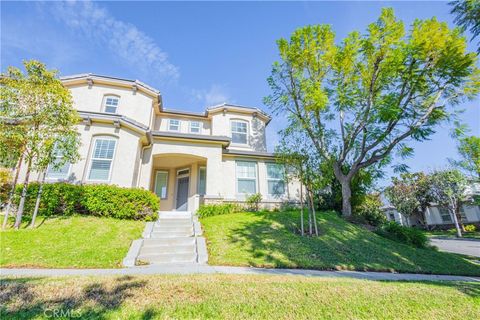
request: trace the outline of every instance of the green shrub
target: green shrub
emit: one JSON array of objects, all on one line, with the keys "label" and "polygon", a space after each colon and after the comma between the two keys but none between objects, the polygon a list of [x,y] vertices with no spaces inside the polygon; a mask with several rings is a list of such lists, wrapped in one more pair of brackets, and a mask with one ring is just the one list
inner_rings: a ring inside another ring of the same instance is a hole
[{"label": "green shrub", "polygon": [[407,244],[413,246],[420,248],[426,248],[428,245],[428,239],[426,235],[420,230],[410,227],[406,227],[392,221],[386,223],[376,230],[376,233],[380,235],[389,239]]},{"label": "green shrub", "polygon": [[370,194],[366,195],[361,203],[354,207],[352,221],[357,222],[365,223],[374,226],[378,226],[386,222],[386,218],[384,213],[381,207],[383,205],[379,194]]},{"label": "green shrub", "polygon": [[156,219],[159,208],[159,200],[156,195],[146,190],[133,188],[125,188],[109,185],[84,185],[83,190],[83,196],[81,202],[82,207],[93,215],[118,218],[118,219],[141,220],[151,221]]},{"label": "green shrub", "polygon": [[[150,221],[156,219],[159,208],[159,200],[157,196],[149,191],[141,189],[127,188],[123,188],[111,185],[78,185],[66,183],[44,183],[39,210],[39,215],[45,216],[60,215],[71,215],[75,213],[97,216],[112,217],[120,219],[139,220],[143,220]],[[39,185],[38,183],[34,182],[29,184],[27,191],[27,196],[25,204],[25,216],[32,215],[35,206]],[[17,185],[14,203],[18,206],[23,185]]]},{"label": "green shrub", "polygon": [[199,209],[197,211],[197,215],[202,218],[203,217],[207,217],[211,216],[227,214],[239,212],[241,211],[241,207],[236,204],[228,203],[224,203],[226,204],[213,204],[201,205]]},{"label": "green shrub", "polygon": [[262,200],[262,196],[260,193],[256,193],[251,195],[246,198],[246,204],[248,205],[249,209],[255,211],[259,211],[259,205]]},{"label": "green shrub", "polygon": [[476,229],[475,225],[465,225],[465,227],[464,227],[466,232],[475,232],[476,230]]},{"label": "green shrub", "polygon": [[[81,186],[65,183],[58,183],[52,184],[44,183],[39,210],[38,214],[43,216],[62,215],[70,215],[82,211],[79,201],[82,196],[82,190]],[[36,182],[32,182],[28,185],[26,201],[24,209],[25,214],[29,215],[33,213],[40,184]],[[14,203],[18,205],[22,191],[24,185],[16,185],[15,196]]]}]

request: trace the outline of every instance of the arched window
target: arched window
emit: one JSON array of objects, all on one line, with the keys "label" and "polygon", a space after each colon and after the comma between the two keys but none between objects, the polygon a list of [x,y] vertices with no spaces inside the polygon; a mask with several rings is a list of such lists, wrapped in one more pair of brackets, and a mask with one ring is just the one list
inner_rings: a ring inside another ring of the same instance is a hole
[{"label": "arched window", "polygon": [[119,98],[118,96],[108,95],[104,97],[104,112],[109,113],[117,113],[118,104],[119,102]]},{"label": "arched window", "polygon": [[231,133],[232,143],[243,144],[247,144],[248,142],[248,125],[247,121],[239,120],[232,120],[231,123]]},{"label": "arched window", "polygon": [[91,155],[90,163],[90,167],[88,175],[88,180],[93,181],[110,181],[111,170],[115,153],[117,138],[110,136],[99,136],[94,138],[93,143],[93,147]]}]

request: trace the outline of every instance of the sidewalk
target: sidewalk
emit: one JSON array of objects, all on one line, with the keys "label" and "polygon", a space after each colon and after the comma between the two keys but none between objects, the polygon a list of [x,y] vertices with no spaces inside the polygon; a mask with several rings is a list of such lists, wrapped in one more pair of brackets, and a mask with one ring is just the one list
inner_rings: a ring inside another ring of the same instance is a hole
[{"label": "sidewalk", "polygon": [[369,280],[412,281],[457,281],[480,282],[480,277],[440,275],[419,274],[397,273],[373,272],[345,271],[327,271],[296,269],[268,269],[260,268],[240,267],[197,265],[190,265],[141,266],[129,268],[115,269],[0,269],[0,276],[25,276],[42,277],[46,276],[50,277],[59,276],[99,276],[122,275],[158,275],[177,274],[181,275],[194,274],[241,274],[284,275],[316,277],[351,278]]}]

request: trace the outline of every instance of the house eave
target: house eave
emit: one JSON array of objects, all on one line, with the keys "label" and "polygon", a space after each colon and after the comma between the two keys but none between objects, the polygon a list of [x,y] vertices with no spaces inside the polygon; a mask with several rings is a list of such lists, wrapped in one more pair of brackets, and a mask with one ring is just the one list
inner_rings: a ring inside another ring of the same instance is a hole
[{"label": "house eave", "polygon": [[231,139],[225,136],[219,136],[201,135],[191,134],[172,132],[156,131],[152,131],[153,138],[168,140],[197,142],[206,143],[221,144],[223,147],[227,147],[230,143]]},{"label": "house eave", "polygon": [[67,87],[72,85],[81,84],[85,83],[89,85],[99,84],[108,85],[118,86],[131,89],[134,91],[139,90],[148,95],[154,98],[159,111],[160,113],[163,108],[162,96],[160,91],[148,85],[141,81],[123,78],[101,75],[90,73],[86,73],[84,74],[79,74],[60,77],[61,82]]},{"label": "house eave", "polygon": [[123,127],[121,126],[127,127],[137,132],[144,134],[148,133],[148,127],[128,117],[117,114],[111,114],[98,112],[82,111],[78,111],[79,116],[81,117],[84,123],[93,122],[111,123],[113,125]]},{"label": "house eave", "polygon": [[277,158],[273,153],[266,152],[237,150],[236,150],[227,149],[223,150],[223,156],[232,157],[241,157],[256,158],[260,158],[274,160]]}]

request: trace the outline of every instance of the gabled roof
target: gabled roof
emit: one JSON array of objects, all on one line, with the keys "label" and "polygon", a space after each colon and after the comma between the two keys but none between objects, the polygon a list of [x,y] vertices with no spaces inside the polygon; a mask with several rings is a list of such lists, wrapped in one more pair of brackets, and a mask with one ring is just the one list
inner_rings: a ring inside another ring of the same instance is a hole
[{"label": "gabled roof", "polygon": [[254,107],[239,105],[224,103],[221,104],[208,107],[207,106],[206,113],[208,114],[212,113],[221,112],[224,110],[238,112],[242,113],[255,114],[262,118],[263,118],[267,125],[271,120],[271,118],[267,113],[260,109],[256,107]]},{"label": "gabled roof", "polygon": [[208,107],[204,112],[198,112],[184,111],[168,109],[164,109],[162,103],[162,97],[160,91],[138,80],[129,79],[88,73],[78,74],[61,77],[60,79],[64,85],[68,86],[80,83],[86,83],[89,85],[96,83],[117,85],[132,88],[133,91],[140,90],[156,99],[156,103],[158,106],[158,112],[190,116],[207,117],[218,112],[229,111],[255,115],[263,119],[267,124],[271,121],[271,117],[265,112],[257,107],[253,107],[226,103],[224,103]]},{"label": "gabled roof", "polygon": [[68,86],[76,83],[85,81],[87,84],[92,85],[96,82],[106,84],[114,84],[119,85],[125,87],[130,87],[134,90],[140,90],[156,99],[160,112],[162,107],[162,97],[160,91],[138,80],[135,80],[95,74],[91,73],[85,73],[83,74],[79,74],[60,77],[60,79],[64,85]]}]

